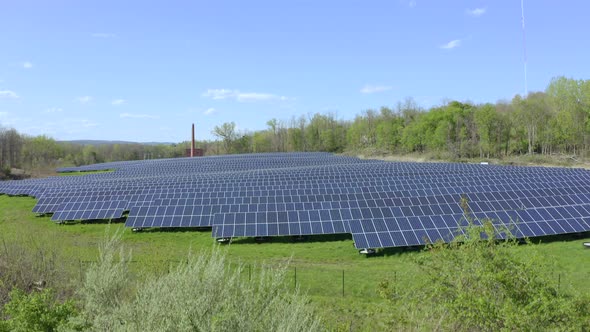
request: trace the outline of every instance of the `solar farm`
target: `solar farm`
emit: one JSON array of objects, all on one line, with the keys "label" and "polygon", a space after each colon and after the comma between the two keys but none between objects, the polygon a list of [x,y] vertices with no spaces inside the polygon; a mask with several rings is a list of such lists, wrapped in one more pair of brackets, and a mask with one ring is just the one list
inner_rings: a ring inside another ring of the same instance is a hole
[{"label": "solar farm", "polygon": [[124,219],[126,226],[136,230],[160,228],[210,228],[213,238],[225,241],[239,237],[262,238],[280,236],[304,237],[331,234],[351,234],[355,247],[359,249],[415,246],[440,241],[451,241],[470,221],[478,225],[489,219],[503,237],[507,228],[516,237],[533,237],[590,231],[590,172],[580,169],[441,163],[390,162],[335,155],[327,153],[272,153],[105,163],[57,170],[63,172],[113,170],[113,172],[95,173],[78,176],[0,182],[0,194],[34,196],[38,201],[32,212],[39,214],[52,214],[51,220],[60,223],[71,221]]}]

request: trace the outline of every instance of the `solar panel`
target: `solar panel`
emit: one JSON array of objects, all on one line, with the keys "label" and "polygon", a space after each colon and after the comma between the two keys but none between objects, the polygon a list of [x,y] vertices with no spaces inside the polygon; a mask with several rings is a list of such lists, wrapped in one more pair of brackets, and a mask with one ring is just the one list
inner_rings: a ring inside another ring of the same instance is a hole
[{"label": "solar panel", "polygon": [[197,207],[176,205],[162,206],[154,206],[132,207],[126,222],[126,227],[139,228],[164,227],[210,227],[212,216],[211,208],[200,206]]},{"label": "solar panel", "polygon": [[83,220],[110,219],[121,218],[124,212],[124,208],[127,203],[123,201],[93,201],[91,202],[74,202],[60,204],[57,208],[51,219],[53,221]]},{"label": "solar panel", "polygon": [[322,153],[271,153],[259,154],[167,159],[108,163],[60,169],[65,172],[110,170],[114,172],[90,174],[81,176],[0,182],[0,193],[11,195],[29,195],[39,199],[32,212],[53,213],[52,221],[120,218],[128,210],[126,226],[136,228],[181,227],[211,227],[213,237],[287,236],[351,233],[357,248],[371,248],[419,245],[440,240],[449,242],[467,221],[460,203],[463,197],[469,202],[469,212],[476,224],[490,218],[499,231],[508,226],[519,237],[590,231],[590,172],[580,169],[441,163],[386,162]]}]

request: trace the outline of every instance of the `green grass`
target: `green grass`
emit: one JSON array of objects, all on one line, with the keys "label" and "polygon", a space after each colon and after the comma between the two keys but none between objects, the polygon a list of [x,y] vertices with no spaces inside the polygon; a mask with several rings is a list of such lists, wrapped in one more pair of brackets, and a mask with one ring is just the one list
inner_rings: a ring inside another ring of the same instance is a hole
[{"label": "green grass", "polygon": [[[352,322],[352,330],[385,330],[386,316],[382,311],[388,304],[377,294],[379,282],[385,279],[396,280],[400,284],[415,282],[421,276],[413,260],[424,253],[418,250],[386,249],[373,258],[359,255],[350,236],[344,235],[311,237],[305,242],[293,242],[288,238],[275,238],[267,243],[257,243],[250,239],[239,239],[226,247],[230,260],[236,262],[240,261],[249,264],[271,264],[291,260],[289,281],[295,284],[295,268],[297,272],[297,284],[308,293],[330,327],[340,326],[347,329]],[[105,223],[79,223],[60,225],[53,223],[48,216],[38,217],[31,211],[37,200],[27,197],[10,197],[2,195],[0,199],[0,237],[30,236],[45,244],[61,247],[74,265],[79,266],[82,273],[83,266],[97,259],[97,243],[105,236],[105,228],[112,232],[125,225],[118,223],[110,226]],[[132,268],[141,271],[146,270],[155,273],[163,273],[186,257],[190,251],[197,252],[210,249],[215,244],[210,230],[198,231],[148,231],[134,233],[129,229],[124,229],[123,242],[133,253]],[[590,235],[585,233],[585,237],[562,236],[540,239],[539,249],[555,262],[560,272],[556,272],[564,288],[573,291],[585,291],[590,288],[590,251],[581,246],[583,241],[590,241]],[[526,255],[530,247],[520,246],[515,249]],[[344,297],[342,293],[342,274],[344,270]]]}]

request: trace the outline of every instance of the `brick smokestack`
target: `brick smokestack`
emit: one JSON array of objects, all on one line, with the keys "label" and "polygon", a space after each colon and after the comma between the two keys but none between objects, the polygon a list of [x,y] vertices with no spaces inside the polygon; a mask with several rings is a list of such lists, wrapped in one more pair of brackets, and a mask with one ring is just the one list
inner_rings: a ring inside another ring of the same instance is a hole
[{"label": "brick smokestack", "polygon": [[192,134],[191,149],[190,156],[193,157],[194,157],[195,145],[195,126],[193,122],[192,127]]}]

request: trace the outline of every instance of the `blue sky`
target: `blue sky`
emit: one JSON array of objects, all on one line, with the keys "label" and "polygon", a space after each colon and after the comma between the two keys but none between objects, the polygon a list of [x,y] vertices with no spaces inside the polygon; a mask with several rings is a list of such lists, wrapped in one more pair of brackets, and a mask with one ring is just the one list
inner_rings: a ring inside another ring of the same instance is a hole
[{"label": "blue sky", "polygon": [[[423,108],[439,104],[446,98],[479,103],[508,99],[524,91],[523,56],[520,1],[436,1],[432,0],[304,1],[32,1],[21,0],[0,2],[0,125],[31,135],[46,134],[58,140],[91,139],[180,142],[190,138],[190,123],[196,122],[198,139],[211,139],[212,127],[233,120],[241,130],[263,129],[270,118],[285,119],[317,112],[331,112],[341,119],[350,119],[365,109],[391,106],[411,95]],[[552,77],[560,75],[584,79],[590,78],[589,1],[533,1],[527,0],[525,10],[529,91],[544,90]]]}]

